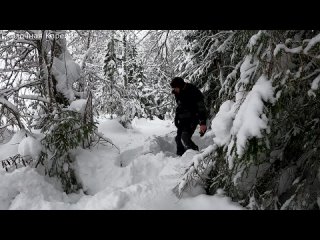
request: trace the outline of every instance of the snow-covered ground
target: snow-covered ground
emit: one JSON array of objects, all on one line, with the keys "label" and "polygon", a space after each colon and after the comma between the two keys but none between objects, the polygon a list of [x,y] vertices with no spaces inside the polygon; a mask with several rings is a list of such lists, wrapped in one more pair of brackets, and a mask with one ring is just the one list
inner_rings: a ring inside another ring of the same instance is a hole
[{"label": "snow-covered ground", "polygon": [[[114,142],[120,149],[120,153],[111,145],[98,145],[90,150],[77,149],[73,151],[76,156],[76,172],[83,185],[83,192],[66,195],[51,179],[38,173],[36,169],[29,167],[20,168],[10,173],[0,167],[0,209],[116,209],[166,209],[170,210],[199,209],[232,209],[236,210],[244,209],[238,204],[233,202],[221,193],[211,196],[206,195],[202,189],[195,189],[192,193],[184,194],[182,198],[178,199],[171,190],[177,184],[184,170],[190,163],[196,152],[189,149],[182,157],[175,156],[175,128],[171,121],[155,119],[156,120],[135,119],[132,124],[132,129],[125,129],[116,120],[100,119],[99,131]],[[25,136],[21,133],[17,133],[8,143],[0,145],[0,161],[19,152],[19,144]],[[207,137],[200,138],[196,132],[193,139],[201,148],[205,148],[212,140],[209,133]]]}]

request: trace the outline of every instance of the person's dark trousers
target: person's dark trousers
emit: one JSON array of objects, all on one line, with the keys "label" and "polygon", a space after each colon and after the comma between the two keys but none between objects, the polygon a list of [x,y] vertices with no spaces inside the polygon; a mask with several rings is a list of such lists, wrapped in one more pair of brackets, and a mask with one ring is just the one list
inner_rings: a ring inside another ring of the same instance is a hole
[{"label": "person's dark trousers", "polygon": [[196,124],[188,123],[189,124],[184,124],[181,126],[179,126],[177,131],[177,135],[175,138],[177,149],[177,155],[178,155],[182,156],[185,151],[189,149],[197,150],[198,151],[199,149],[197,145],[191,140],[193,134],[195,130],[197,125]]}]

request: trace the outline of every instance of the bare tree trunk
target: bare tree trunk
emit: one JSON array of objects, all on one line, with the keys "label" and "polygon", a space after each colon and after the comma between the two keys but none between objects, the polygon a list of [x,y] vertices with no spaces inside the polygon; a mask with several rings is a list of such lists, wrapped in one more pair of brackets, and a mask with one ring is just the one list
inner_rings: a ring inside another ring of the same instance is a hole
[{"label": "bare tree trunk", "polygon": [[53,110],[54,99],[53,96],[54,96],[53,91],[53,85],[50,70],[51,67],[48,66],[47,53],[45,47],[46,49],[46,37],[45,39],[46,34],[46,30],[42,30],[42,37],[40,41],[38,42],[37,46],[39,58],[40,73],[40,77],[43,81],[45,86],[44,94],[48,97],[49,101],[49,105],[48,108],[51,113]]},{"label": "bare tree trunk", "polygon": [[[85,57],[84,58],[81,65],[81,71],[83,71],[84,70],[86,65],[85,63],[88,57],[89,53],[89,51],[91,43],[92,30],[89,30],[87,41]],[[81,79],[79,81],[79,86],[78,91],[80,92],[84,92],[85,90],[85,80],[83,76],[81,76]]]},{"label": "bare tree trunk", "polygon": [[[113,92],[114,78],[114,73],[112,70],[112,73],[110,75],[110,94],[111,98],[113,96]],[[114,56],[115,55],[114,42],[114,32],[112,32],[112,36],[110,48],[111,56]],[[111,114],[111,119],[113,119],[112,112]]]},{"label": "bare tree trunk", "polygon": [[124,87],[127,88],[128,83],[128,79],[127,75],[128,77],[127,66],[127,55],[126,57],[127,49],[127,41],[126,37],[127,37],[125,32],[124,30],[123,41],[123,46],[124,50],[123,55],[122,61],[123,60],[124,76]]},{"label": "bare tree trunk", "polygon": [[91,40],[91,36],[92,30],[89,30],[87,42],[87,49],[86,49],[87,51],[90,47]]}]

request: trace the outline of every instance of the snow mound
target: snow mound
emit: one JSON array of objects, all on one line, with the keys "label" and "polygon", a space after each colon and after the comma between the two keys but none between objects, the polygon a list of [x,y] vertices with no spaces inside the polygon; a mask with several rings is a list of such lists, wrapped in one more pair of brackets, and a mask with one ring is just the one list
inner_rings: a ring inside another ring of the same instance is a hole
[{"label": "snow mound", "polygon": [[11,173],[0,173],[0,209],[67,209],[69,205],[69,198],[62,192],[57,189],[51,184],[45,181],[44,177],[38,174],[35,169],[26,167],[15,170],[15,171]]},{"label": "snow mound", "polygon": [[30,136],[23,138],[18,147],[18,153],[22,156],[29,156],[33,159],[37,159],[42,149],[40,141],[39,141],[32,137],[31,138]]},{"label": "snow mound", "polygon": [[122,191],[118,191],[114,189],[107,188],[102,191],[101,191],[92,197],[85,197],[81,198],[79,202],[75,205],[77,209],[96,210],[114,210],[118,209],[123,208],[126,203],[128,202],[129,198],[128,194]]},{"label": "snow mound", "polygon": [[84,111],[87,101],[86,99],[79,99],[77,100],[76,100],[72,102],[71,103],[69,107],[68,105],[68,109],[71,110],[76,111],[82,113]]},{"label": "snow mound", "polygon": [[191,198],[185,198],[181,200],[178,204],[179,208],[183,209],[196,210],[227,210],[225,209],[232,210],[244,210],[244,208],[232,202],[230,198],[228,197],[221,196],[217,195],[211,196],[203,194],[201,194]]},{"label": "snow mound", "polygon": [[[3,160],[7,158],[15,155],[18,154],[18,147],[24,137],[25,139],[26,133],[26,132],[22,130],[14,134],[10,140],[6,144],[0,145],[0,160]],[[1,167],[0,169],[2,169]],[[3,170],[4,172],[4,169]]]},{"label": "snow mound", "polygon": [[144,149],[144,147],[142,146],[136,148],[123,151],[118,157],[118,159],[115,163],[120,165],[118,166],[125,167],[134,159],[138,156],[141,155]]},{"label": "snow mound", "polygon": [[125,133],[128,131],[115,119],[111,119],[113,120],[107,120],[101,123],[98,127],[98,131],[103,133],[107,136],[111,133],[118,134]]},{"label": "snow mound", "polygon": [[132,122],[132,126],[133,128],[138,130],[142,130],[144,134],[148,134],[149,136],[154,135],[158,136],[162,136],[167,133],[171,131],[175,131],[175,128],[171,121],[167,120],[161,120],[155,116],[153,120],[142,118],[136,118],[138,117],[134,118]]}]

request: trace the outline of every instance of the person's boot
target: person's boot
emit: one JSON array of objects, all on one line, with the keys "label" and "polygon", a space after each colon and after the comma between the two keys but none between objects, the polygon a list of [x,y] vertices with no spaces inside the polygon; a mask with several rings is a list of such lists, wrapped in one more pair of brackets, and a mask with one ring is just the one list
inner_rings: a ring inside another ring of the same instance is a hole
[{"label": "person's boot", "polygon": [[186,147],[186,149],[191,149],[197,151],[199,151],[199,147],[191,140],[192,133],[191,135],[189,132],[183,132],[182,135],[182,140]]},{"label": "person's boot", "polygon": [[177,155],[182,156],[186,150],[185,149],[184,145],[183,145],[179,136],[176,136],[175,138],[177,149]]},{"label": "person's boot", "polygon": [[199,148],[196,144],[195,146],[194,146],[187,148],[195,151],[198,151],[199,153]]},{"label": "person's boot", "polygon": [[183,155],[185,151],[177,151],[177,155],[182,156]]}]

